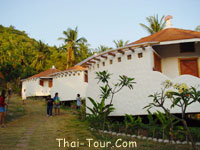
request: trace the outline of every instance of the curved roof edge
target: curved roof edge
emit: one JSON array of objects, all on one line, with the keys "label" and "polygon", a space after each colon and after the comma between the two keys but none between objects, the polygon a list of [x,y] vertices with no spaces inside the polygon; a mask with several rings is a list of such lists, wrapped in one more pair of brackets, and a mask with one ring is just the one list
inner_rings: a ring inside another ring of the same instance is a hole
[{"label": "curved roof edge", "polygon": [[52,78],[49,76],[53,73],[59,72],[60,70],[52,68],[50,69],[49,69],[45,71],[39,73],[25,79],[20,80],[23,81],[25,81],[30,79],[39,78]]},{"label": "curved roof edge", "polygon": [[136,44],[126,45],[126,46],[115,49],[110,50],[106,51],[100,53],[89,57],[76,65],[74,66],[82,66],[86,63],[93,60],[94,59],[98,57],[103,57],[103,55],[110,54],[114,52],[114,53],[116,52],[120,52],[121,54],[121,51],[126,51],[126,49],[137,48],[145,47],[159,44],[160,43],[156,41],[152,41],[150,42],[146,42],[138,44]]}]

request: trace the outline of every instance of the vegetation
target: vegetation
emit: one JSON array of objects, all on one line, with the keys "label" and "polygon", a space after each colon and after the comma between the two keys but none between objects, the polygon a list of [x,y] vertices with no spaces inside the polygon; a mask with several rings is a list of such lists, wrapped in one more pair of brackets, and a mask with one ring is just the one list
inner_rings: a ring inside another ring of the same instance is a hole
[{"label": "vegetation", "polygon": [[95,50],[95,51],[99,53],[102,52],[107,51],[112,49],[112,48],[107,46],[101,45]]},{"label": "vegetation", "polygon": [[[90,102],[93,104],[93,108],[88,108],[92,113],[88,118],[89,123],[93,128],[106,130],[115,132],[120,133],[126,133],[131,135],[135,135],[146,136],[154,138],[168,139],[170,141],[176,140],[183,141],[192,142],[193,149],[197,149],[194,142],[198,142],[200,138],[200,132],[199,128],[192,127],[188,127],[187,124],[185,114],[187,109],[189,105],[200,100],[200,91],[198,91],[193,87],[188,88],[186,84],[174,84],[169,81],[163,82],[163,87],[160,93],[155,93],[154,95],[150,95],[150,97],[153,97],[153,102],[146,106],[148,113],[148,124],[145,124],[140,116],[136,117],[126,114],[123,122],[114,121],[107,118],[108,116],[114,109],[112,102],[113,97],[108,93],[112,93],[113,89],[109,89],[109,84],[108,79],[110,79],[110,74],[104,71],[105,72],[97,72],[97,79],[106,85],[100,87],[101,89],[101,99],[100,103],[96,102],[96,101],[89,97]],[[170,113],[170,109],[166,108],[164,104],[168,99],[172,101],[171,108],[176,107],[180,107],[182,111],[181,118],[175,115]],[[159,107],[163,109],[164,113],[158,111],[153,114],[148,110],[154,107]],[[133,77],[129,84],[123,84],[132,89],[133,83]],[[106,106],[105,104],[105,100],[110,96],[110,104],[108,101]],[[170,88],[174,88],[173,92],[170,90],[166,91]],[[113,84],[117,86],[121,84]],[[120,80],[122,84],[123,80]],[[118,88],[112,88],[116,90]],[[183,126],[180,125],[182,122]]]},{"label": "vegetation", "polygon": [[[168,80],[167,81],[163,83],[163,88],[161,89],[161,93],[156,93],[153,95],[151,95],[149,96],[153,98],[153,102],[151,103],[147,106],[145,108],[151,109],[152,107],[156,107],[161,108],[168,117],[168,121],[172,121],[174,118],[182,123],[185,129],[186,133],[187,141],[188,139],[192,142],[192,146],[194,150],[196,149],[191,133],[187,124],[185,115],[186,113],[187,108],[192,104],[199,101],[200,97],[200,91],[197,91],[195,87],[191,87],[189,88],[185,83],[181,84],[174,84]],[[168,99],[171,100],[172,104],[171,103],[171,108],[178,107],[180,107],[181,111],[181,117],[177,117],[177,116],[171,113],[169,108],[167,108],[165,104]],[[173,125],[172,124],[170,130],[172,133],[173,129]],[[174,89],[169,91],[165,91],[170,88],[172,88]]]},{"label": "vegetation", "polygon": [[[7,27],[0,25],[0,88],[6,88],[11,87],[16,92],[20,92],[20,80],[31,76],[45,70],[50,69],[54,65],[57,69],[62,70],[73,66],[79,62],[87,58],[93,54],[92,50],[89,47],[91,46],[87,42],[86,38],[83,37],[79,38],[78,35],[78,27],[75,27],[75,29],[68,28],[67,31],[63,31],[64,37],[57,38],[64,41],[63,45],[59,47],[53,46],[49,46],[41,41],[38,41],[29,37],[25,31],[20,31],[16,29],[13,26]],[[113,48],[101,45],[95,50],[98,52],[102,52]],[[122,40],[118,40],[118,46],[124,43]]]},{"label": "vegetation", "polygon": [[[59,138],[71,139],[68,141],[76,141],[78,138],[80,142],[86,143],[85,145],[75,149],[89,150],[87,143],[85,139],[90,138],[100,141],[111,141],[112,145],[111,146],[115,144],[116,140],[120,138],[124,141],[136,141],[137,145],[137,150],[156,150],[160,149],[169,150],[173,149],[190,150],[190,145],[185,145],[167,144],[145,140],[138,139],[129,137],[108,135],[109,134],[102,134],[96,131],[89,132],[87,122],[79,120],[76,110],[68,108],[61,110],[62,115],[51,117],[46,117],[46,105],[44,101],[38,100],[28,100],[25,105],[21,105],[22,103],[19,97],[14,97],[11,99],[11,103],[8,110],[9,120],[7,120],[7,128],[1,130],[1,134],[7,136],[0,136],[0,145],[1,149],[31,149],[47,149],[52,150],[63,149],[63,143],[61,148],[58,147],[58,142],[54,139]],[[116,126],[110,126],[113,131],[120,132],[116,129],[122,128],[123,124],[119,122],[114,124]],[[192,136],[198,138],[197,132],[200,132],[199,128],[191,128],[192,133],[196,133]],[[15,117],[15,114],[11,115],[11,113],[19,112],[19,110],[24,113],[17,117]],[[26,148],[17,146],[20,142],[26,146]],[[116,148],[120,150],[129,149],[135,149],[133,148],[122,148]],[[104,149],[112,149],[110,147]],[[104,148],[94,148],[96,149],[102,149]],[[92,146],[91,149],[94,149]],[[123,130],[120,131],[123,132]]]},{"label": "vegetation", "polygon": [[81,61],[91,55],[92,55],[89,48],[89,44],[86,43],[87,40],[84,38],[78,38],[78,33],[77,28],[73,29],[69,29],[63,32],[66,38],[59,38],[65,40],[65,43],[60,47],[53,46],[53,47],[49,46],[41,41],[37,41],[31,38],[23,31],[16,30],[13,26],[7,27],[0,25],[0,71],[4,78],[1,81],[1,87],[7,88],[12,86],[15,91],[20,88],[20,80],[28,77],[32,75],[51,68],[54,65],[58,69],[63,70]]},{"label": "vegetation", "polygon": [[[75,110],[68,108],[64,110],[62,108],[60,116],[46,117],[46,103],[42,100],[30,99],[26,101],[26,105],[22,105],[21,97],[13,96],[10,104],[8,108],[7,116],[6,121],[7,128],[0,128],[0,149],[7,150],[20,149],[31,149],[54,150],[65,149],[62,143],[61,148],[58,147],[58,143],[55,138],[65,138],[72,142],[78,140],[86,143],[86,138],[91,138],[96,139],[91,133],[88,129],[87,122],[80,121]],[[88,150],[88,146],[84,145],[76,149]],[[21,143],[27,146],[25,147],[16,146]],[[29,133],[32,132],[32,134]],[[69,149],[71,148],[66,148]]]},{"label": "vegetation", "polygon": [[166,24],[165,20],[164,22],[164,17],[166,16],[162,16],[159,20],[158,13],[157,15],[146,17],[146,19],[149,25],[147,25],[140,23],[140,24],[149,34],[153,34],[162,30],[163,30]]},{"label": "vegetation", "polygon": [[122,47],[128,44],[129,42],[130,41],[125,41],[125,42],[122,40],[116,40],[112,41],[114,42],[116,48]]},{"label": "vegetation", "polygon": [[[66,61],[67,59],[67,68],[74,66],[74,65],[80,61],[77,60],[82,60],[87,58],[90,55],[89,52],[87,41],[85,37],[78,38],[78,27],[77,27],[74,29],[68,28],[67,31],[63,31],[64,36],[65,35],[64,39],[63,37],[58,38],[59,40],[63,40],[65,44],[63,47],[67,52]],[[81,59],[79,58],[80,56],[81,58]]]},{"label": "vegetation", "polygon": [[[112,103],[114,98],[114,95],[119,92],[124,88],[122,87],[128,87],[129,89],[133,89],[133,84],[136,82],[133,82],[134,78],[129,78],[125,76],[120,76],[119,82],[115,84],[114,83],[114,87],[111,87],[109,81],[111,74],[110,75],[107,71],[104,71],[100,72],[96,72],[97,78],[95,78],[99,80],[98,83],[100,82],[104,85],[102,86],[100,86],[101,91],[100,100],[101,98],[100,102],[96,102],[93,98],[89,97],[88,98],[92,104],[93,106],[93,108],[87,107],[91,112],[93,114],[89,114],[89,118],[88,119],[93,125],[95,121],[98,124],[102,125],[101,128],[104,129],[105,127],[106,120],[109,114],[114,111],[115,108],[114,108]],[[110,98],[110,102],[108,102],[108,98]]]}]

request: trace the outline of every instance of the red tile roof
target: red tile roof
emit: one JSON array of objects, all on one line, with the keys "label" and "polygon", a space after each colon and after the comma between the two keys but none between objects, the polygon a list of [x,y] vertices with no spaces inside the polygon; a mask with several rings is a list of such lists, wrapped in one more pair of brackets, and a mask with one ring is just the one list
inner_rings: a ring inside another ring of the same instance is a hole
[{"label": "red tile roof", "polygon": [[49,74],[55,73],[61,71],[57,69],[50,69],[43,72],[38,73],[40,74],[36,74],[28,78],[28,79],[33,78],[45,77],[49,77],[51,75]]},{"label": "red tile roof", "polygon": [[153,34],[153,35],[148,36],[140,39],[140,40],[133,42],[127,45],[138,44],[148,42],[161,42],[177,40],[190,39],[196,38],[200,38],[200,32],[196,31],[180,29],[176,28],[169,28],[165,29]]}]

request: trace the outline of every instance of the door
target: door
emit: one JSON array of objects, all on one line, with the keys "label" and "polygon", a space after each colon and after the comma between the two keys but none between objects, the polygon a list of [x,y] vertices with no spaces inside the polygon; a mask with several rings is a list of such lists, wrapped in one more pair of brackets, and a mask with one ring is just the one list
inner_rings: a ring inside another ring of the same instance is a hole
[{"label": "door", "polygon": [[181,75],[186,74],[192,75],[198,77],[199,77],[198,62],[198,58],[185,58],[183,59],[179,59],[180,63],[180,73]]},{"label": "door", "polygon": [[154,69],[152,70],[162,72],[161,63],[161,57],[157,54],[154,52]]}]

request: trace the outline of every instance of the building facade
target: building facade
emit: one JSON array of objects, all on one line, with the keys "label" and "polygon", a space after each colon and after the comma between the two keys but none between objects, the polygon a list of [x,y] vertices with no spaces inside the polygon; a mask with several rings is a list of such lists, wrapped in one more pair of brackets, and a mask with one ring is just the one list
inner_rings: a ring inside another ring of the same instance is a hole
[{"label": "building facade", "polygon": [[[120,75],[124,75],[135,78],[136,83],[133,90],[125,88],[114,96],[113,104],[116,110],[110,116],[124,116],[125,114],[140,115],[148,115],[147,111],[143,108],[147,105],[152,102],[152,99],[147,96],[161,90],[161,83],[167,80],[170,80],[174,83],[185,83],[189,86],[196,86],[200,85],[199,73],[200,67],[199,63],[200,57],[200,33],[198,32],[187,30],[172,28],[168,28],[149,36],[143,38],[124,47],[113,50],[107,51],[91,57],[78,64],[82,66],[88,67],[88,87],[86,91],[86,97],[91,97],[97,101],[101,101],[99,97],[100,93],[99,86],[96,79],[96,72],[106,70],[112,74],[110,81],[112,83],[116,83]],[[187,110],[188,113],[200,113],[198,101],[198,105],[193,103]],[[180,108],[176,107],[170,110],[173,113],[180,113]],[[93,107],[88,99],[85,104],[89,107]],[[165,106],[170,107],[171,103],[170,100]],[[158,109],[154,109],[153,111],[160,110]]]}]

